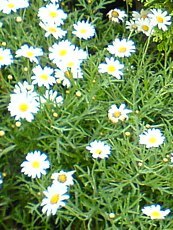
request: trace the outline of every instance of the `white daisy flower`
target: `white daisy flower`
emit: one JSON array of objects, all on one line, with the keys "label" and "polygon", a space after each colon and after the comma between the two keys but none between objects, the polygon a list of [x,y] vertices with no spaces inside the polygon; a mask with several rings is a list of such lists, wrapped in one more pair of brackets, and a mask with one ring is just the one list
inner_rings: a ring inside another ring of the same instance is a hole
[{"label": "white daisy flower", "polygon": [[51,177],[52,180],[53,178],[53,182],[51,183],[58,183],[65,186],[69,186],[74,184],[74,180],[73,182],[74,179],[72,175],[73,175],[75,171],[72,171],[66,172],[62,170],[58,173],[53,173]]},{"label": "white daisy flower", "polygon": [[132,20],[128,21],[126,21],[126,29],[129,29],[131,31],[136,31],[137,30],[137,26],[136,21]]},{"label": "white daisy flower", "polygon": [[146,148],[157,147],[159,147],[164,142],[165,138],[162,134],[160,130],[158,129],[152,128],[154,129],[149,129],[143,133],[144,134],[139,135],[139,143],[142,144],[146,145]]},{"label": "white daisy flower", "polygon": [[153,25],[151,20],[147,18],[143,19],[142,17],[140,20],[139,18],[136,22],[138,32],[142,32],[147,36],[149,36],[154,32],[153,27],[154,29],[154,25]]},{"label": "white daisy flower", "polygon": [[133,111],[125,108],[126,107],[125,104],[121,104],[119,108],[114,104],[113,104],[108,111],[108,115],[109,121],[110,119],[113,123],[117,123],[120,119],[120,121],[125,121],[123,120],[128,119],[128,114],[132,112]]},{"label": "white daisy flower", "polygon": [[73,56],[73,51],[74,53],[75,46],[71,44],[72,43],[66,40],[62,41],[61,41],[57,44],[58,43],[53,44],[53,46],[49,48],[50,54],[49,52],[49,57],[51,61],[56,64],[59,60],[65,60],[67,57],[72,56]]},{"label": "white daisy flower", "polygon": [[35,95],[35,93],[31,94],[33,93],[26,94],[28,93],[20,93],[16,94],[11,94],[10,102],[8,106],[8,110],[9,110],[12,117],[14,116],[16,120],[22,119],[26,119],[29,123],[30,122],[34,119],[34,114],[36,114],[38,112],[39,108],[39,104],[38,99]]},{"label": "white daisy flower", "polygon": [[150,17],[148,16],[150,12],[150,10],[144,10],[142,8],[140,12],[134,11],[132,11],[132,20],[135,21],[139,19],[143,19],[141,18],[145,19]]},{"label": "white daisy flower", "polygon": [[40,56],[44,55],[43,54],[43,52],[41,48],[35,48],[31,46],[29,46],[26,44],[24,45],[22,45],[21,48],[16,51],[16,57],[25,57],[27,58],[32,62],[38,63],[37,57]]},{"label": "white daisy flower", "polygon": [[99,158],[103,159],[108,157],[111,153],[111,149],[109,145],[105,144],[103,141],[99,141],[95,140],[96,141],[91,142],[89,146],[86,147],[86,149],[90,151],[91,154],[92,152],[92,157],[95,158]]},{"label": "white daisy flower", "polygon": [[32,83],[33,84],[37,84],[39,87],[44,86],[47,88],[48,88],[54,84],[55,82],[55,78],[51,75],[55,72],[54,71],[52,68],[48,67],[47,66],[43,68],[39,65],[37,66],[32,70],[34,74],[31,78],[33,80]]},{"label": "white daisy flower", "polygon": [[128,57],[132,54],[131,53],[135,52],[135,46],[133,41],[124,39],[121,40],[117,38],[113,41],[113,45],[109,45],[107,49],[110,53],[118,57]]},{"label": "white daisy flower", "polygon": [[14,0],[1,0],[0,7],[0,11],[1,11],[6,14],[10,14],[12,11],[15,12],[19,9],[23,8],[27,8],[29,5],[29,4],[28,0],[16,0],[18,1]]},{"label": "white daisy flower", "polygon": [[[71,81],[69,79],[73,77],[71,73],[70,72],[66,72],[66,76],[65,77],[65,72],[62,70],[59,69],[55,70],[55,76],[57,80],[55,81],[59,84],[63,84],[62,85],[68,88],[71,86]],[[70,77],[67,77],[67,73],[69,73],[68,76]]]},{"label": "white daisy flower", "polygon": [[[33,96],[34,90],[34,85],[30,84],[26,81],[22,82],[24,83],[18,82],[20,83],[16,84],[13,91],[15,91],[13,92],[17,94],[24,93],[28,93],[26,94],[32,93]],[[36,96],[37,96],[36,92],[35,95]]]},{"label": "white daisy flower", "polygon": [[126,15],[125,11],[120,10],[116,8],[111,10],[107,13],[107,15],[109,19],[110,20],[114,22],[119,23],[121,20],[123,23],[124,19],[127,17],[127,13]]},{"label": "white daisy flower", "polygon": [[51,4],[51,3],[47,5],[40,8],[39,8],[38,12],[38,16],[43,23],[54,23],[58,26],[63,24],[64,23],[63,21],[67,18],[67,14],[61,9],[59,9],[59,5],[57,4]]},{"label": "white daisy flower", "polygon": [[36,177],[39,178],[42,176],[40,175],[45,175],[46,173],[46,169],[48,169],[50,165],[49,160],[48,162],[46,154],[42,153],[39,151],[35,151],[33,152],[29,152],[26,157],[26,161],[24,161],[21,165],[22,168],[21,171],[23,173],[29,177],[36,178]]},{"label": "white daisy flower", "polygon": [[0,189],[2,187],[3,181],[2,173],[0,173]]},{"label": "white daisy flower", "polygon": [[13,61],[13,57],[11,53],[10,49],[6,49],[0,48],[0,68],[5,65],[5,66],[10,65]]},{"label": "white daisy flower", "polygon": [[67,186],[61,185],[62,186],[56,184],[52,184],[52,185],[48,187],[46,191],[43,192],[45,196],[42,201],[41,206],[43,206],[42,211],[45,215],[46,212],[47,216],[54,215],[56,214],[57,210],[66,205],[65,200],[69,199],[69,195],[65,194],[67,193]]},{"label": "white daisy flower", "polygon": [[173,163],[173,153],[170,154],[171,163]]},{"label": "white daisy flower", "polygon": [[147,206],[142,209],[143,214],[147,215],[148,216],[152,219],[164,219],[166,215],[167,216],[170,212],[170,209],[167,209],[163,211],[161,210],[161,206],[159,205],[150,205],[152,206]]},{"label": "white daisy flower", "polygon": [[68,32],[63,30],[54,23],[45,23],[41,22],[39,23],[40,27],[41,27],[46,31],[45,36],[46,37],[50,37],[48,36],[52,35],[57,39],[64,37],[66,34]]},{"label": "white daisy flower", "polygon": [[112,57],[111,58],[107,58],[105,59],[106,63],[103,63],[99,64],[98,68],[100,73],[108,73],[108,74],[113,76],[117,78],[117,79],[121,79],[121,77],[123,74],[123,72],[121,71],[124,67],[124,65],[123,64],[119,64],[121,63],[117,60],[113,60],[115,59]]},{"label": "white daisy flower", "polygon": [[151,21],[154,26],[158,26],[158,28],[164,31],[165,31],[169,28],[166,27],[169,26],[171,23],[171,16],[166,15],[169,14],[165,11],[160,10],[162,9],[152,9],[150,14],[148,15]]},{"label": "white daisy flower", "polygon": [[46,103],[47,101],[51,101],[56,105],[62,105],[63,103],[63,98],[60,94],[59,96],[57,91],[50,90],[46,90],[45,94],[40,98],[41,103]]},{"label": "white daisy flower", "polygon": [[95,29],[93,25],[87,21],[86,21],[82,20],[84,21],[78,22],[75,24],[73,26],[75,30],[72,33],[78,37],[78,38],[87,40],[94,36],[95,34]]}]

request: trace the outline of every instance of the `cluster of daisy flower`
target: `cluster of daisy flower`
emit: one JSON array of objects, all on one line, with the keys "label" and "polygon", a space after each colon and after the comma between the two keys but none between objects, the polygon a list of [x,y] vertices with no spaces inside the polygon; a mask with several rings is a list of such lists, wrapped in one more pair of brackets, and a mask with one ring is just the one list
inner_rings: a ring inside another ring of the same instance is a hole
[{"label": "cluster of daisy flower", "polygon": [[63,38],[66,34],[67,32],[63,30],[62,30],[61,26],[64,24],[64,20],[67,18],[67,14],[61,9],[60,8],[58,3],[54,1],[54,2],[47,4],[46,6],[42,6],[38,11],[38,16],[40,20],[39,26],[40,25],[45,31],[45,37],[50,37],[48,36],[53,35],[56,39]]},{"label": "cluster of daisy flower", "polygon": [[11,12],[15,12],[19,9],[27,8],[29,5],[29,1],[27,0],[16,0],[18,1],[14,0],[1,0],[0,7],[0,11],[1,11],[5,14],[10,14]]},{"label": "cluster of daisy flower", "polygon": [[[55,172],[51,175],[52,183],[50,186],[48,186],[47,190],[43,191],[44,197],[41,203],[42,208],[42,212],[47,214],[47,216],[52,215],[50,214],[55,215],[58,209],[66,205],[65,200],[69,199],[69,195],[67,194],[69,186],[73,185],[74,183],[73,179],[73,175],[75,171],[70,171],[66,172],[62,170],[58,172]],[[29,177],[34,178],[41,178],[41,176],[46,174],[46,170],[50,168],[50,163],[48,159],[46,154],[39,151],[33,151],[35,152],[30,152],[26,155],[26,159],[21,165],[22,169],[20,171]]]},{"label": "cluster of daisy flower", "polygon": [[106,73],[120,80],[123,74],[122,70],[124,67],[124,66],[119,60],[115,60],[115,56],[117,58],[121,58],[128,57],[133,53],[135,52],[135,46],[133,41],[124,38],[122,39],[116,38],[111,45],[108,45],[107,49],[112,56],[113,54],[113,57],[106,57],[105,59],[105,63],[103,63],[99,64],[98,68],[100,73]]},{"label": "cluster of daisy flower", "polygon": [[149,36],[153,34],[155,29],[157,28],[161,30],[166,31],[171,23],[171,16],[165,11],[160,10],[162,9],[149,9],[143,10],[143,8],[140,12],[134,11],[132,13],[132,17],[129,21],[125,19],[128,17],[126,13],[122,10],[116,9],[117,8],[110,10],[107,15],[111,21],[118,23],[123,22],[125,21],[126,25],[126,28],[130,30],[130,31],[134,31],[138,33],[141,32],[145,34],[147,36]]},{"label": "cluster of daisy flower", "polygon": [[[42,6],[38,11],[39,25],[45,32],[45,37],[53,36],[55,43],[48,48],[48,57],[51,63],[55,68],[47,66],[42,66],[40,60],[44,53],[42,48],[30,46],[29,44],[24,44],[15,52],[15,57],[21,59],[18,61],[27,60],[35,66],[32,69],[31,84],[26,81],[17,83],[14,87],[13,93],[10,96],[10,101],[8,109],[12,117],[15,117],[16,120],[25,119],[29,122],[33,120],[35,115],[41,108],[44,103],[52,101],[55,106],[62,104],[64,98],[53,89],[56,83],[61,84],[68,88],[72,85],[73,79],[83,78],[82,65],[89,55],[87,51],[82,50],[67,39],[68,31],[62,29],[68,16],[60,7],[60,1],[56,0],[51,0],[46,6]],[[62,170],[51,174],[52,184],[43,192],[44,197],[41,203],[42,208],[42,212],[47,214],[47,216],[56,214],[58,209],[66,205],[66,200],[70,198],[68,192],[70,186],[74,184],[73,177],[74,171],[67,171]],[[132,40],[124,38],[115,38],[112,44],[108,45],[107,50],[109,53],[109,57],[105,57],[105,62],[99,64],[98,68],[98,72],[102,74],[106,73],[118,79],[122,79],[124,65],[119,60],[130,57],[135,51],[136,47]],[[132,31],[142,32],[149,37],[154,32],[155,27],[165,31],[170,24],[171,17],[167,15],[167,12],[160,9],[145,10],[143,10],[139,13],[135,11],[132,14],[132,20],[126,22],[126,28]],[[26,159],[21,165],[21,172],[34,179],[42,177],[51,166],[46,154],[39,151],[35,151],[27,153]],[[165,138],[159,129],[151,128],[139,135],[139,144],[145,145],[147,149],[159,146],[164,143]],[[86,40],[93,38],[96,33],[95,27],[87,20],[81,20],[73,24],[73,29],[72,33],[77,39]],[[95,140],[85,147],[92,155],[93,159],[104,159],[109,157],[111,153],[111,147],[103,141]],[[128,114],[133,111],[126,108],[125,103],[118,106],[114,104],[108,110],[108,119],[115,124],[120,121],[122,122],[128,119]],[[7,14],[29,6],[29,0],[1,0],[0,11]],[[143,207],[142,212],[152,219],[162,219],[171,212],[169,209],[162,211],[160,204]],[[12,64],[14,60],[11,50],[0,48],[0,68]],[[109,19],[117,23],[124,22],[128,15],[123,11],[115,9],[108,12]],[[40,95],[39,90],[41,86],[44,92]],[[0,184],[2,184],[2,177],[0,174]]]},{"label": "cluster of daisy flower", "polygon": [[55,71],[56,81],[58,83],[62,83],[62,85],[67,87],[68,89],[71,85],[73,79],[83,78],[83,75],[81,67],[82,62],[88,57],[88,53],[79,48],[71,43],[71,42],[67,40],[63,40],[53,44],[49,49],[49,59],[58,67]]},{"label": "cluster of daisy flower", "polygon": [[[34,118],[34,116],[39,110],[46,102],[52,102],[55,107],[61,105],[63,102],[63,96],[59,95],[57,91],[47,89],[43,95],[41,95],[35,91],[34,84],[38,84],[38,86],[44,85],[45,87],[49,88],[49,84],[53,82],[54,80],[55,79],[51,76],[52,70],[47,67],[46,66],[43,70],[39,65],[32,70],[36,74],[30,78],[34,80],[33,81],[30,85],[27,81],[21,82],[15,85],[13,93],[10,96],[10,102],[8,106],[8,109],[11,115],[11,116],[15,118],[15,120],[25,119],[29,122],[31,122]],[[37,68],[38,72],[35,72]]]}]

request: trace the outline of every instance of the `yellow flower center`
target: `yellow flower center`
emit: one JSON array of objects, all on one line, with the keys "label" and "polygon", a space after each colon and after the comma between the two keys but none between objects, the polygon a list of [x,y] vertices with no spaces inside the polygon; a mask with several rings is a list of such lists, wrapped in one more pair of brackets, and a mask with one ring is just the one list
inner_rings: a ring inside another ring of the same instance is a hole
[{"label": "yellow flower center", "polygon": [[27,111],[29,107],[27,103],[21,103],[19,106],[19,110],[22,112],[26,112]]},{"label": "yellow flower center", "polygon": [[122,46],[118,48],[118,50],[121,54],[122,53],[126,52],[127,48],[123,46]]},{"label": "yellow flower center", "polygon": [[67,54],[67,50],[65,49],[63,49],[59,51],[59,55],[62,56],[68,55]]},{"label": "yellow flower center", "polygon": [[52,11],[49,13],[50,17],[54,18],[58,16],[57,12],[56,11]]},{"label": "yellow flower center", "polygon": [[113,114],[113,115],[115,118],[119,118],[121,114],[121,112],[119,111],[115,111]]},{"label": "yellow flower center", "polygon": [[148,31],[149,29],[150,28],[146,25],[142,25],[142,28],[144,31]]},{"label": "yellow flower center", "polygon": [[86,34],[87,30],[84,28],[80,30],[81,35],[82,34]]},{"label": "yellow flower center", "polygon": [[57,202],[61,199],[60,198],[59,194],[56,194],[52,195],[52,196],[50,200],[50,203],[53,204],[59,203]]},{"label": "yellow flower center", "polygon": [[111,14],[112,17],[117,18],[119,17],[119,13],[117,11],[113,10]]},{"label": "yellow flower center", "polygon": [[55,27],[49,27],[48,30],[50,33],[54,33],[58,31],[57,30]]},{"label": "yellow flower center", "polygon": [[155,137],[150,137],[149,139],[149,143],[153,144],[157,142],[157,138]]},{"label": "yellow flower center", "polygon": [[164,21],[163,17],[161,16],[157,16],[156,18],[159,23],[163,23]]},{"label": "yellow flower center", "polygon": [[3,61],[4,60],[4,56],[0,55],[0,61]]},{"label": "yellow flower center", "polygon": [[141,18],[146,19],[148,17],[147,14],[143,14],[142,16],[141,14]]},{"label": "yellow flower center", "polygon": [[69,61],[67,64],[67,67],[72,68],[73,67],[75,63],[73,61]]},{"label": "yellow flower center", "polygon": [[114,65],[109,65],[108,68],[108,72],[115,72],[116,69]]},{"label": "yellow flower center", "polygon": [[160,219],[162,216],[160,212],[161,211],[153,210],[155,211],[151,212],[150,216],[155,219]]},{"label": "yellow flower center", "polygon": [[40,166],[40,162],[36,160],[32,162],[32,166],[33,168],[38,169]]},{"label": "yellow flower center", "polygon": [[63,183],[67,181],[67,176],[64,174],[62,174],[58,176],[58,181],[61,183]]},{"label": "yellow flower center", "polygon": [[42,74],[39,76],[41,80],[47,81],[49,77],[47,74]]},{"label": "yellow flower center", "polygon": [[99,155],[100,154],[102,153],[102,150],[100,149],[98,149],[94,152]]},{"label": "yellow flower center", "polygon": [[15,4],[13,3],[8,3],[7,6],[8,8],[13,9],[15,6]]},{"label": "yellow flower center", "polygon": [[29,58],[34,56],[34,53],[31,51],[27,51],[26,56]]}]

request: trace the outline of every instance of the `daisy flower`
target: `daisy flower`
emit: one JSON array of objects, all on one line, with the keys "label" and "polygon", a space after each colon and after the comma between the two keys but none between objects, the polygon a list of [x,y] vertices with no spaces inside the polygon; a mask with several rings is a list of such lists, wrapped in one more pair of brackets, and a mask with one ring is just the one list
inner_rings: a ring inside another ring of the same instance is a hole
[{"label": "daisy flower", "polygon": [[158,129],[152,128],[154,129],[149,129],[143,133],[144,134],[139,135],[139,143],[142,144],[146,145],[146,148],[157,147],[159,147],[164,142],[165,138],[162,134],[160,130]]},{"label": "daisy flower", "polygon": [[90,151],[91,154],[92,152],[92,157],[95,158],[99,158],[103,159],[108,157],[110,154],[111,153],[110,146],[101,141],[100,141],[94,140],[96,141],[91,142],[89,146],[86,147],[86,149]]},{"label": "daisy flower", "polygon": [[41,103],[46,103],[47,101],[51,101],[56,105],[61,105],[63,102],[63,98],[60,94],[59,96],[57,91],[50,90],[46,90],[45,94],[40,98]]},{"label": "daisy flower", "polygon": [[56,62],[56,66],[60,69],[62,69],[64,72],[69,70],[74,69],[80,68],[80,64],[82,63],[82,60],[80,60],[78,55],[75,55],[75,53],[73,52],[74,55],[71,56],[68,56],[66,59],[59,61]]},{"label": "daisy flower", "polygon": [[26,119],[29,123],[30,122],[34,119],[34,114],[36,114],[38,112],[39,108],[39,104],[38,99],[35,95],[35,93],[28,93],[30,94],[24,93],[19,93],[15,94],[11,94],[10,101],[9,106],[8,104],[8,109],[10,112],[11,116],[14,116],[16,120],[22,119]]},{"label": "daisy flower", "polygon": [[135,20],[141,19],[143,19],[141,18],[145,19],[150,17],[148,16],[150,12],[150,10],[144,10],[142,8],[140,12],[134,11],[132,11],[132,20],[137,21]]},{"label": "daisy flower", "polygon": [[154,26],[151,21],[150,19],[146,18],[145,19],[141,18],[142,19],[138,19],[136,23],[137,27],[137,29],[139,32],[143,32],[146,36],[150,36],[154,31],[153,30]]},{"label": "daisy flower", "polygon": [[37,57],[40,56],[44,55],[43,54],[43,52],[41,48],[35,48],[31,46],[29,46],[26,44],[22,46],[21,47],[21,48],[16,51],[16,57],[25,57],[27,58],[32,62],[38,63]]},{"label": "daisy flower", "polygon": [[24,161],[21,165],[22,168],[21,171],[23,173],[29,177],[36,178],[40,178],[42,174],[45,175],[46,173],[46,169],[48,169],[50,165],[49,160],[48,162],[46,154],[42,153],[39,151],[35,151],[33,152],[29,152],[26,157],[26,161]]},{"label": "daisy flower", "polygon": [[78,38],[87,40],[94,36],[95,34],[95,29],[93,25],[87,21],[80,21],[82,22],[78,22],[75,24],[73,26],[75,30],[74,29],[73,34],[77,36]]},{"label": "daisy flower", "polygon": [[53,183],[58,183],[65,186],[69,186],[74,184],[73,178],[74,179],[72,175],[73,175],[75,171],[72,171],[66,172],[62,170],[58,173],[53,173],[51,177],[52,180],[53,178]]},{"label": "daisy flower", "polygon": [[43,7],[39,8],[38,12],[38,16],[40,20],[44,23],[54,23],[58,26],[63,24],[63,21],[67,18],[67,14],[61,9],[59,9],[59,5],[57,4],[51,4],[51,3]]},{"label": "daisy flower", "polygon": [[[24,83],[19,82],[19,83],[15,85],[13,92],[17,94],[24,93],[28,93],[26,94],[32,93],[33,96],[34,91],[34,87],[31,83],[30,85],[27,81],[22,82]],[[36,96],[37,96],[36,92],[35,95]]]},{"label": "daisy flower", "polygon": [[71,80],[70,82],[69,78],[74,76],[71,75],[71,73],[69,73],[70,77],[68,77],[63,70],[58,69],[56,70],[55,71],[55,76],[57,80],[55,81],[59,84],[63,84],[62,85],[68,88],[71,86]]},{"label": "daisy flower", "polygon": [[126,15],[125,11],[120,10],[116,8],[111,10],[107,13],[107,15],[109,19],[110,20],[114,22],[120,23],[118,22],[123,21],[124,21],[124,18],[128,16]]},{"label": "daisy flower", "polygon": [[147,206],[142,209],[143,214],[147,215],[148,216],[152,219],[164,219],[166,215],[167,216],[170,212],[170,209],[167,209],[163,211],[161,210],[161,206],[159,205],[150,205],[152,206]]},{"label": "daisy flower", "polygon": [[109,121],[110,119],[113,123],[117,123],[119,120],[124,121],[126,119],[128,119],[128,114],[132,112],[133,111],[125,108],[126,107],[125,104],[121,104],[119,108],[114,104],[113,104],[108,111],[108,115]]},{"label": "daisy flower", "polygon": [[10,14],[12,11],[15,12],[19,9],[28,7],[29,5],[28,0],[16,0],[18,1],[14,0],[1,0],[0,8],[0,12],[1,11],[6,14]]},{"label": "daisy flower", "polygon": [[161,9],[152,9],[150,14],[148,15],[154,26],[158,26],[158,28],[164,31],[165,31],[169,28],[166,27],[169,26],[171,23],[171,16],[168,16],[166,11],[162,11]]},{"label": "daisy flower", "polygon": [[132,54],[131,53],[135,52],[135,46],[133,41],[124,39],[121,40],[117,38],[113,41],[113,45],[109,45],[107,49],[110,53],[118,57],[128,57]]},{"label": "daisy flower", "polygon": [[57,39],[64,37],[66,35],[67,31],[63,31],[60,27],[56,26],[58,25],[54,23],[45,23],[41,22],[39,23],[40,27],[41,27],[46,31],[45,36],[46,37],[50,37],[48,36],[52,35]]},{"label": "daisy flower", "polygon": [[137,26],[136,21],[132,20],[128,21],[126,21],[126,29],[129,29],[131,31],[136,31],[137,30]]},{"label": "daisy flower", "polygon": [[49,57],[51,61],[56,64],[59,60],[64,60],[68,57],[72,55],[73,57],[73,52],[75,48],[75,46],[71,44],[72,43],[66,40],[62,40],[64,41],[60,41],[58,44],[56,43],[52,45],[54,46],[50,47],[49,48]]},{"label": "daisy flower", "polygon": [[43,192],[43,193],[45,196],[42,201],[41,206],[43,206],[42,211],[45,215],[46,212],[47,216],[54,215],[55,215],[58,209],[65,206],[65,200],[69,199],[69,195],[65,194],[67,193],[67,186],[61,185],[62,186],[56,184],[52,184],[52,185],[48,187],[46,191]]},{"label": "daisy flower", "polygon": [[0,173],[0,189],[2,187],[3,181],[2,173]]},{"label": "daisy flower", "polygon": [[171,163],[173,163],[173,153],[170,154]]},{"label": "daisy flower", "polygon": [[32,70],[34,74],[31,78],[33,80],[32,83],[33,84],[37,84],[39,87],[44,86],[47,88],[48,88],[54,84],[55,83],[55,79],[52,75],[54,72],[52,68],[48,67],[47,66],[43,68],[39,65],[37,66]]},{"label": "daisy flower", "polygon": [[0,68],[5,65],[5,66],[10,65],[13,61],[13,59],[10,49],[6,49],[0,48]]},{"label": "daisy flower", "polygon": [[117,60],[113,60],[115,59],[111,57],[112,58],[108,58],[104,59],[106,60],[106,63],[101,63],[98,67],[100,73],[108,73],[108,74],[113,76],[117,78],[117,79],[121,79],[121,77],[123,74],[124,73],[120,70],[122,70],[124,66],[123,64],[119,64],[121,63]]}]

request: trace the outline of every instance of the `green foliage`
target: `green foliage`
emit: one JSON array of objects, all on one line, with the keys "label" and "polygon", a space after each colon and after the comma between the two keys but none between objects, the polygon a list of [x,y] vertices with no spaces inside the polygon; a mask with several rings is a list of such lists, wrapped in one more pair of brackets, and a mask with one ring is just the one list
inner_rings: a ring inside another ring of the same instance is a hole
[{"label": "green foliage", "polygon": [[[173,27],[170,27],[170,29],[164,33],[160,33],[160,31],[157,31],[154,36],[153,41],[156,41],[158,43],[157,47],[159,51],[164,51],[165,49],[165,47],[170,47],[171,52],[172,51],[172,47],[173,39],[172,40],[173,34]],[[173,15],[173,1],[171,0],[140,0],[141,3],[143,3],[145,8],[147,9],[152,8],[152,9],[157,8],[166,10],[170,15]]]}]

